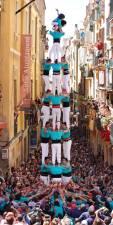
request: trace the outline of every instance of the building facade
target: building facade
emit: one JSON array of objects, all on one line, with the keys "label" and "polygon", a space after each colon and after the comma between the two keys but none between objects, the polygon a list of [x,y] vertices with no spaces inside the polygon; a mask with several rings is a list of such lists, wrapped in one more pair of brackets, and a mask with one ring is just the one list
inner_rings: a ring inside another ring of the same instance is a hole
[{"label": "building facade", "polygon": [[[44,54],[44,45],[45,39],[44,35],[45,27],[44,23],[45,7],[45,3],[43,0],[37,1],[33,3],[16,14],[16,11],[20,9],[30,1],[24,0],[8,0],[6,1],[2,1],[0,16],[0,79],[0,94],[1,92],[0,106],[0,167],[13,166],[19,166],[20,162],[27,160],[29,149],[29,121],[28,104],[25,108],[22,107],[23,95],[26,94],[26,98],[28,98],[29,102],[41,97],[42,92],[41,65],[43,60]],[[27,93],[29,86],[30,93]],[[26,49],[24,44],[26,43]]]},{"label": "building facade", "polygon": [[[82,98],[81,109],[83,113],[84,121],[86,121],[84,116],[87,116],[87,123],[85,122],[86,131],[89,143],[95,155],[102,154],[105,162],[106,162],[110,165],[113,165],[113,144],[111,140],[112,131],[111,129],[111,125],[113,122],[112,117],[113,119],[113,0],[90,0],[86,8],[86,15],[84,19],[84,28],[81,30],[76,28],[77,35],[74,34],[70,41],[69,52],[70,72],[72,83],[74,82],[73,91],[78,91]],[[106,111],[104,116],[99,112],[95,110],[94,106],[93,101],[102,102],[108,107],[103,109]],[[105,125],[104,119],[107,121]],[[100,128],[98,124],[101,124]],[[83,110],[85,106],[85,111]],[[107,109],[109,112],[108,114]]]}]

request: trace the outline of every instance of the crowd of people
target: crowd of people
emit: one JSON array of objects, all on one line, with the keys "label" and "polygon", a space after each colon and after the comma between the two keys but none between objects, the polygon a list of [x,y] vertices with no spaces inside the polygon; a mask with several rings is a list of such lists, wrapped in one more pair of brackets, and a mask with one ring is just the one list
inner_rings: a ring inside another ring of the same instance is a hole
[{"label": "crowd of people", "polygon": [[[11,168],[3,177],[2,170],[0,176],[0,224],[2,225],[17,224],[19,225],[30,224],[86,224],[90,225],[92,224],[113,224],[113,172],[112,174],[113,169],[104,164],[102,156],[100,154],[96,159],[94,156],[88,144],[85,140],[76,138],[77,137],[73,138],[71,166],[72,165],[71,177],[68,182],[62,182],[61,179],[58,181],[50,179],[49,186],[45,184],[40,178],[41,174],[41,152],[36,153],[36,155],[30,155],[28,162],[24,163],[18,168]],[[66,163],[65,158],[62,166]],[[63,180],[63,175],[61,177]]]}]

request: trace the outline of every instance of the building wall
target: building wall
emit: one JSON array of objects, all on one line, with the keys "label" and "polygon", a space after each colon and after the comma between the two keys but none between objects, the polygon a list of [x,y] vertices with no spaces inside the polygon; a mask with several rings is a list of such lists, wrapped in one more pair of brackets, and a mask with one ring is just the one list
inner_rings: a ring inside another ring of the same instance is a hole
[{"label": "building wall", "polygon": [[[27,124],[25,126],[25,113],[19,109],[20,99],[20,54],[21,34],[32,34],[32,42],[31,65],[31,74],[32,98],[34,101],[37,97],[41,97],[42,90],[41,71],[41,65],[43,57],[44,51],[44,44],[41,39],[41,33],[42,25],[44,25],[44,21],[45,5],[44,1],[40,1],[39,5],[33,4],[20,12],[16,16],[15,11],[20,8],[28,2],[27,0],[8,0],[4,2],[4,11],[1,12],[0,27],[1,27],[0,34],[0,84],[2,87],[3,96],[2,109],[0,117],[4,117],[7,123],[7,128],[3,130],[2,134],[0,138],[0,152],[7,143],[6,149],[7,147],[9,154],[8,160],[2,161],[0,153],[0,162],[3,162],[2,164],[10,166],[18,166],[22,160],[26,160],[28,156],[28,148],[29,150],[28,141],[28,132],[29,128]],[[15,124],[14,117],[14,112],[18,114],[16,123]],[[2,141],[5,140],[5,142]]]}]

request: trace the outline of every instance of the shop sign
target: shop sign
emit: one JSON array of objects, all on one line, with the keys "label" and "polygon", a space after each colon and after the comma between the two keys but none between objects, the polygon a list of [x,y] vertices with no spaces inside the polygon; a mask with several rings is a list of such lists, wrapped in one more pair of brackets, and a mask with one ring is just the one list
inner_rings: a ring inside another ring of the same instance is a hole
[{"label": "shop sign", "polygon": [[26,108],[30,107],[31,95],[31,35],[21,35],[21,46],[20,53],[21,51],[20,62],[20,87],[21,103],[21,107]]}]

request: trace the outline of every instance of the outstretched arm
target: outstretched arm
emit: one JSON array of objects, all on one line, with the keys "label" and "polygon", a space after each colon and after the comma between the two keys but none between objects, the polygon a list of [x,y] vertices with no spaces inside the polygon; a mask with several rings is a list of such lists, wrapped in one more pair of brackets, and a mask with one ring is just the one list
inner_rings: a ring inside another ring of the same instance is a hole
[{"label": "outstretched arm", "polygon": [[56,9],[58,17],[59,15],[59,10],[57,9]]}]

